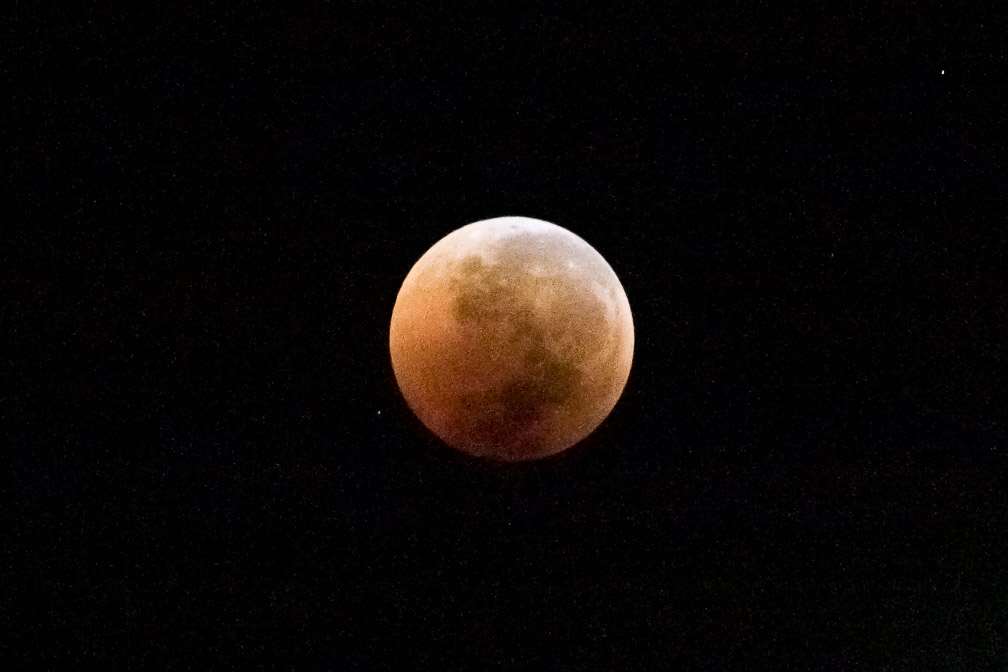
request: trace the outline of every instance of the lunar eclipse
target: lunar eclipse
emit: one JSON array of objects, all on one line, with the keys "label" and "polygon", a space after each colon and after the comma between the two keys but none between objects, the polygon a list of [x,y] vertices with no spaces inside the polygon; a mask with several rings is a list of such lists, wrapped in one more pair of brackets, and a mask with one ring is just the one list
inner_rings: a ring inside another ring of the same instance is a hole
[{"label": "lunar eclipse", "polygon": [[403,282],[392,312],[389,341],[394,374],[407,404],[428,429],[453,448],[473,456],[504,461],[532,460],[552,456],[580,442],[598,427],[614,408],[628,380],[633,353],[634,331],[628,299],[613,269],[593,247],[572,232],[549,222],[523,217],[503,217],[471,223],[443,237],[417,261]]}]

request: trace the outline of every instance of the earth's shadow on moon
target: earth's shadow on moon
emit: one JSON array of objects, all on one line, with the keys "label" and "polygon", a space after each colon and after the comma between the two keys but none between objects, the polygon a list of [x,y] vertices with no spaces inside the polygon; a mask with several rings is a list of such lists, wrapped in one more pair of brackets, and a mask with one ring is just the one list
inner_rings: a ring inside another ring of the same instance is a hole
[{"label": "earth's shadow on moon", "polygon": [[[453,448],[432,432],[416,415],[409,406],[400,391],[390,362],[385,365],[385,383],[386,395],[392,405],[404,443],[395,448],[401,457],[423,463],[436,471],[446,472],[494,481],[520,481],[598,462],[608,462],[616,458],[618,428],[627,422],[626,409],[621,409],[619,403],[601,424],[585,438],[567,449],[546,457],[530,460],[510,461],[472,455]],[[623,399],[634,396],[632,372],[623,393]]]}]

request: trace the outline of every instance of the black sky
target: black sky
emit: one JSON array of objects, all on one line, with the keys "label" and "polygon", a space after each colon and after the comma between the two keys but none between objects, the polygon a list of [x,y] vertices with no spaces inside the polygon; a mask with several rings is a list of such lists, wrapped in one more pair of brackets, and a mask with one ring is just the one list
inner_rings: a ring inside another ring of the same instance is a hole
[{"label": "black sky", "polygon": [[[21,9],[6,30],[4,69],[14,92],[5,115],[8,220],[0,260],[5,485],[13,520],[3,545],[3,647],[21,666],[87,669],[284,666],[288,669],[677,669],[986,670],[1008,665],[1008,570],[1004,564],[1006,437],[1003,401],[1006,323],[1003,132],[1004,11],[918,5],[900,12],[733,4],[594,10],[525,4],[448,16],[413,8],[324,3],[299,9]],[[502,467],[457,457],[419,426],[396,391],[386,333],[397,289],[414,261],[441,236],[469,222],[502,215],[536,216],[567,227],[594,245],[620,276],[633,309],[637,341],[631,380],[613,415],[585,443],[553,461]]]}]

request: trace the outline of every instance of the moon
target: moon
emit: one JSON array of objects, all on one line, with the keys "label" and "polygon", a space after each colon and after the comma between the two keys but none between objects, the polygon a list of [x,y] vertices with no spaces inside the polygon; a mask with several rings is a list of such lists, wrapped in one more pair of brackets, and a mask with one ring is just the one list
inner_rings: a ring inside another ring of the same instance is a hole
[{"label": "moon", "polygon": [[468,224],[442,238],[417,261],[404,280],[392,312],[389,341],[394,374],[405,401],[422,423],[449,446],[473,456],[510,462],[539,459],[559,453],[589,436],[613,410],[628,380],[634,349],[634,328],[627,296],[614,271],[598,252],[577,235],[553,223],[524,217],[501,217]]}]

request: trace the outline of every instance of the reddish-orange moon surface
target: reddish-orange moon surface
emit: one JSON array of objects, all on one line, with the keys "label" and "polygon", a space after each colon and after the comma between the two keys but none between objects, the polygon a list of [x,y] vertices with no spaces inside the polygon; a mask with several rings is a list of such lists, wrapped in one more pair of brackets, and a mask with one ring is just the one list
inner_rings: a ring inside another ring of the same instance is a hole
[{"label": "reddish-orange moon surface", "polygon": [[408,273],[396,299],[390,326],[390,351],[395,376],[407,404],[423,423],[446,444],[471,455],[505,461],[535,460],[559,453],[584,439],[609,415],[623,391],[630,372],[634,342],[633,322],[627,297],[613,270],[598,252],[577,235],[553,223],[522,217],[504,217],[471,223],[447,235],[426,252]]}]

